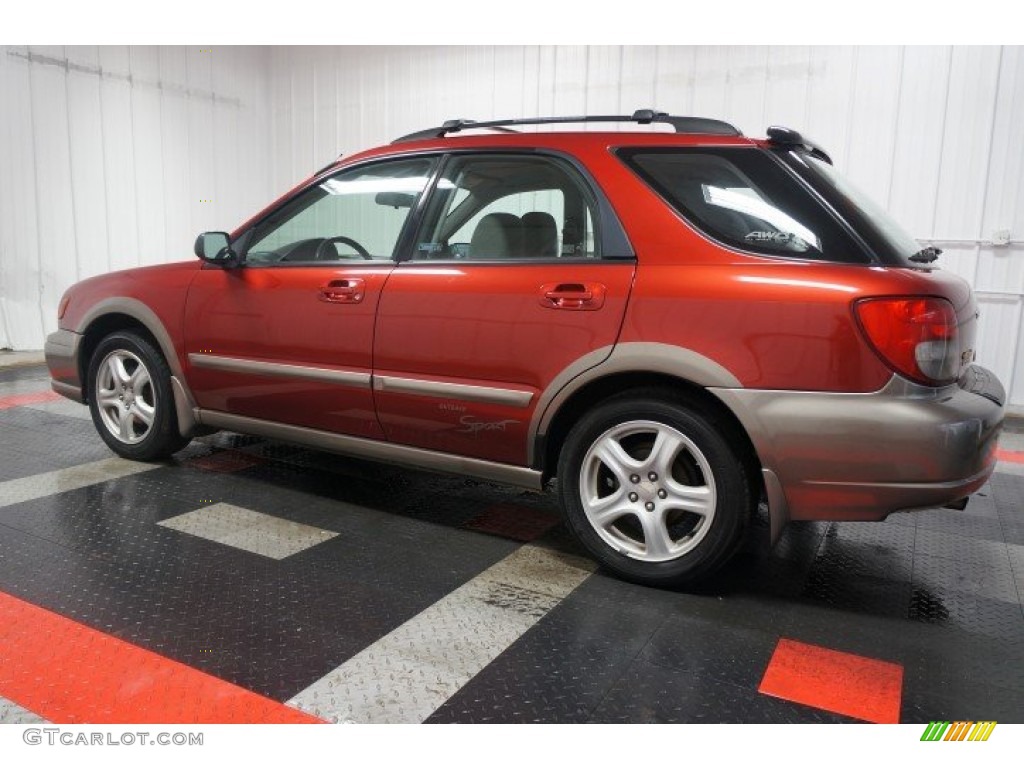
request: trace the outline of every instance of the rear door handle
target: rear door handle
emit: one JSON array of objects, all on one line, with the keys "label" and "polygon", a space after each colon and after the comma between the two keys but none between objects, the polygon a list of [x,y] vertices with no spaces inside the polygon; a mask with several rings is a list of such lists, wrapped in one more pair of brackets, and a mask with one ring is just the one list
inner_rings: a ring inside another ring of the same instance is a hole
[{"label": "rear door handle", "polygon": [[319,288],[319,297],[321,301],[332,303],[358,303],[362,301],[365,295],[365,282],[362,278],[334,279]]},{"label": "rear door handle", "polygon": [[604,304],[606,292],[606,286],[599,283],[551,283],[540,286],[540,305],[545,308],[575,311],[590,311],[600,309]]}]

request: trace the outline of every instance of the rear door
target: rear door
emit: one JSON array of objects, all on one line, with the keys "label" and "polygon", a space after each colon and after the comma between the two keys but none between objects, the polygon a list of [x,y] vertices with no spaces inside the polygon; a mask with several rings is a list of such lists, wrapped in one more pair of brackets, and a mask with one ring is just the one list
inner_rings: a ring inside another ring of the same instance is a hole
[{"label": "rear door", "polygon": [[374,354],[374,383],[377,412],[387,438],[394,442],[512,464],[526,464],[529,425],[540,394],[562,370],[589,354],[593,364],[609,354],[620,330],[636,263],[617,221],[596,190],[568,160],[533,154],[464,154],[450,155],[426,209],[411,259],[399,263],[386,284],[378,312]]}]

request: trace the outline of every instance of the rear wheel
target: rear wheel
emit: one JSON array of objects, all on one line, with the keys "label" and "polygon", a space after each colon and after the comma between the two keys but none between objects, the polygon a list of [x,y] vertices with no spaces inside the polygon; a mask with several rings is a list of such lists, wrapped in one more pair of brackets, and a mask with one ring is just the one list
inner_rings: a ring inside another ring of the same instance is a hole
[{"label": "rear wheel", "polygon": [[605,402],[582,418],[568,435],[560,457],[558,474],[561,502],[571,529],[592,555],[607,568],[625,579],[656,586],[678,586],[690,583],[716,570],[733,554],[752,511],[752,490],[738,448],[731,443],[728,430],[697,409],[676,402],[664,393],[634,394]]},{"label": "rear wheel", "polygon": [[125,458],[145,461],[168,457],[188,444],[189,440],[181,436],[177,428],[177,418],[171,390],[169,367],[163,357],[146,338],[133,331],[120,331],[109,335],[99,343],[90,361],[88,377],[90,410],[94,424],[101,437],[114,452]]}]

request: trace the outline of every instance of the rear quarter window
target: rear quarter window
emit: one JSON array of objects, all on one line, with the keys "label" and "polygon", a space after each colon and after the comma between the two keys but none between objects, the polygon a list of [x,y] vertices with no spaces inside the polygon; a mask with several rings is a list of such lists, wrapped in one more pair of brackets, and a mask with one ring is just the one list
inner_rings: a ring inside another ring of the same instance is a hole
[{"label": "rear quarter window", "polygon": [[695,147],[691,148],[640,148],[619,150],[620,158],[694,227],[711,239],[734,249],[765,256],[851,263],[871,263],[871,258],[836,219],[795,176],[769,154],[756,147]]}]

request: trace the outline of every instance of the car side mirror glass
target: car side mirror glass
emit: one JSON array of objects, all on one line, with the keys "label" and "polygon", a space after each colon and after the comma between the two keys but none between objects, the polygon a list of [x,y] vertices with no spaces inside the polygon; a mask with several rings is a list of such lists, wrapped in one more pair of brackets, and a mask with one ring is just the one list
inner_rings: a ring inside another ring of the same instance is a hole
[{"label": "car side mirror glass", "polygon": [[208,263],[224,266],[229,266],[237,263],[237,255],[231,250],[229,236],[226,232],[213,231],[200,234],[195,241],[194,252],[197,257]]}]

